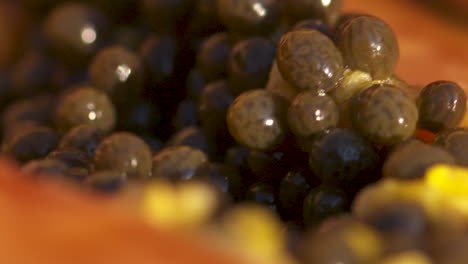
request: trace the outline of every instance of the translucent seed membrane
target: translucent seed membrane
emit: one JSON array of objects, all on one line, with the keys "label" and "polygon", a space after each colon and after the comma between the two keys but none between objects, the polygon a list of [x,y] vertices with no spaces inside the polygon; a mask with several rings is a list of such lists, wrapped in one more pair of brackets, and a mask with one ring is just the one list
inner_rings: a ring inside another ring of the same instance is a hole
[{"label": "translucent seed membrane", "polygon": [[337,126],[339,119],[339,111],[337,106],[333,100],[328,96],[321,96],[317,95],[312,92],[305,92],[298,95],[294,100],[288,110],[288,122],[289,126],[294,133],[299,136],[306,137],[311,136],[324,130]]},{"label": "translucent seed membrane", "polygon": [[313,91],[317,93],[332,91],[337,85],[343,71],[343,60],[340,51],[336,48],[334,44],[327,36],[316,30],[296,30],[285,34],[280,40],[277,49],[276,59],[279,70],[284,78],[298,89],[302,91]]},{"label": "translucent seed membrane", "polygon": [[418,118],[418,111],[414,102],[399,88],[391,85],[381,84],[383,85],[375,85],[362,91],[353,98],[350,107],[352,118],[353,127],[372,142],[381,145],[394,145],[403,140],[410,138],[414,133],[416,129],[416,125]]},{"label": "translucent seed membrane", "polygon": [[344,58],[346,65],[353,69],[370,73],[373,78],[378,79],[384,79],[389,77],[393,74],[399,59],[399,46],[395,35],[391,28],[383,21],[375,17],[369,16],[359,16],[350,20],[339,33],[339,46]]},{"label": "translucent seed membrane", "polygon": [[287,108],[287,103],[280,97],[272,93],[265,90],[252,90],[244,93],[237,97],[228,110],[227,119],[228,127],[231,134],[238,142],[254,149],[263,150],[269,150],[273,149],[283,142],[287,132],[286,118]]}]

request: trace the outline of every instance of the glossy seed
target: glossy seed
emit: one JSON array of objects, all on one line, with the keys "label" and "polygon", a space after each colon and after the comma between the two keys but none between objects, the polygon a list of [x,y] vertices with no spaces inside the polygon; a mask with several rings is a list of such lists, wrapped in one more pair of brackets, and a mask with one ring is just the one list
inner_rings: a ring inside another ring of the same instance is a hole
[{"label": "glossy seed", "polygon": [[214,155],[216,147],[213,141],[203,130],[198,127],[186,127],[175,134],[167,141],[166,146],[189,146],[202,151],[207,155],[210,156]]},{"label": "glossy seed", "polygon": [[153,168],[152,173],[154,178],[168,180],[178,182],[176,181],[190,180],[200,166],[208,161],[208,157],[200,150],[187,146],[175,146],[166,148],[157,153],[153,158]]},{"label": "glossy seed", "polygon": [[152,162],[152,152],[150,148],[140,137],[128,132],[117,132],[102,140],[95,152],[94,160],[95,170],[116,170],[122,172],[129,178],[140,179],[144,179],[151,176]]},{"label": "glossy seed", "polygon": [[88,187],[93,190],[104,193],[112,193],[117,191],[121,189],[125,183],[127,178],[126,178],[125,174],[120,171],[116,170],[101,170],[93,173],[88,176],[84,183]]},{"label": "glossy seed", "polygon": [[43,27],[44,35],[48,44],[54,55],[71,67],[81,67],[86,66],[89,61],[96,52],[109,42],[110,24],[107,17],[102,13],[87,4],[66,2],[53,9],[48,15],[44,22]]},{"label": "glossy seed", "polygon": [[188,73],[187,78],[186,86],[188,99],[195,100],[193,101],[198,101],[200,94],[204,87],[206,86],[207,82],[206,78],[203,75],[198,67],[195,67]]},{"label": "glossy seed", "polygon": [[13,137],[8,141],[4,143],[3,152],[12,158],[20,162],[25,162],[36,159],[43,158],[58,145],[59,138],[56,132],[49,128],[41,126],[37,126],[21,133],[20,133]]},{"label": "glossy seed", "polygon": [[418,118],[418,111],[415,103],[400,89],[396,87],[388,85],[375,85],[367,89],[363,90],[354,97],[351,102],[350,110],[353,127],[360,133],[374,143],[381,145],[394,145],[401,141],[409,138],[414,134]]},{"label": "glossy seed", "polygon": [[275,47],[270,41],[262,37],[253,37],[239,42],[234,46],[229,58],[229,88],[234,95],[237,95],[248,90],[264,88],[268,80],[268,76],[270,72],[275,56]]},{"label": "glossy seed", "polygon": [[228,69],[228,61],[232,46],[231,39],[227,33],[218,33],[210,36],[202,43],[197,55],[197,65],[205,78],[209,81],[221,79],[225,77],[227,73]]},{"label": "glossy seed", "polygon": [[185,100],[181,102],[177,108],[176,111],[173,116],[172,123],[172,124],[176,130],[180,130],[184,128],[189,127],[196,126],[199,120],[198,119],[198,106],[196,102],[192,100]]},{"label": "glossy seed", "polygon": [[57,149],[47,155],[47,159],[52,159],[59,160],[63,162],[70,168],[81,168],[85,169],[89,171],[92,169],[92,157],[90,156],[86,153],[80,150],[74,149]]},{"label": "glossy seed", "polygon": [[374,79],[385,79],[393,74],[399,59],[399,46],[395,35],[391,28],[383,21],[377,18],[369,16],[358,16],[349,21],[339,34],[339,46],[342,52],[345,63],[352,69],[363,71],[371,74]]},{"label": "glossy seed", "polygon": [[120,106],[124,106],[131,102],[135,97],[139,96],[143,88],[144,74],[143,64],[140,58],[133,52],[121,46],[112,46],[100,51],[93,60],[89,68],[89,73],[92,85],[96,88],[104,92],[110,96],[115,104]]},{"label": "glossy seed", "polygon": [[237,97],[233,103],[229,108],[227,116],[227,120],[229,131],[234,138],[240,143],[254,149],[263,150],[269,150],[273,149],[282,143],[287,133],[286,115],[287,109],[287,103],[281,98],[265,90],[253,90],[244,93]]},{"label": "glossy seed", "polygon": [[220,131],[227,130],[226,117],[227,112],[229,107],[232,103],[234,101],[234,97],[228,89],[228,85],[226,81],[221,80],[208,84],[203,90],[200,96],[199,105],[199,115],[200,121],[205,131],[212,135],[219,134]]},{"label": "glossy seed", "polygon": [[59,103],[56,112],[56,123],[60,131],[65,132],[78,125],[87,124],[96,126],[101,131],[105,133],[110,131],[114,128],[116,120],[116,111],[113,104],[107,95],[101,91],[89,86],[76,87],[73,91],[66,94]]},{"label": "glossy seed", "polygon": [[278,1],[274,0],[217,0],[217,12],[222,22],[229,30],[245,34],[264,34],[273,30],[276,26],[279,20],[280,12]]},{"label": "glossy seed", "polygon": [[2,114],[2,123],[3,127],[7,127],[11,124],[20,121],[32,121],[38,124],[48,124],[52,121],[55,108],[57,104],[57,97],[50,94],[40,94],[40,95],[29,97],[24,99],[18,100],[12,103],[5,108]]},{"label": "glossy seed", "polygon": [[303,213],[304,223],[309,226],[313,226],[318,224],[327,218],[339,214],[344,213],[349,204],[348,198],[347,198],[345,193],[339,189],[327,186],[322,185],[311,190],[307,195],[304,201],[303,206]]},{"label": "glossy seed", "polygon": [[430,84],[423,88],[418,97],[417,102],[420,118],[419,117],[418,127],[437,133],[443,130],[456,127],[461,122],[465,115],[467,101],[464,90],[460,86],[453,82],[445,81],[438,81]]},{"label": "glossy seed", "polygon": [[468,166],[468,128],[453,128],[455,129],[450,129],[443,132],[437,135],[435,139],[434,144],[442,146],[446,150],[452,154],[455,158],[458,164],[462,166]]},{"label": "glossy seed", "polygon": [[375,181],[378,177],[377,169],[380,161],[378,154],[376,153],[371,144],[358,134],[350,129],[334,128],[327,132],[324,132],[311,144],[309,164],[313,172],[324,183],[345,188],[356,188]]},{"label": "glossy seed", "polygon": [[225,158],[224,163],[230,166],[236,167],[242,173],[246,175],[248,170],[247,159],[248,156],[250,151],[247,147],[240,145],[236,145],[227,149],[225,156]]},{"label": "glossy seed", "polygon": [[316,30],[296,30],[283,35],[279,42],[277,50],[276,59],[280,72],[284,78],[298,89],[302,91],[312,91],[318,93],[329,92],[336,88],[343,71],[343,59],[340,52],[333,42],[327,36]]},{"label": "glossy seed", "polygon": [[161,123],[162,119],[162,115],[158,106],[158,105],[144,101],[139,102],[126,111],[121,112],[118,121],[118,126],[120,130],[122,130],[141,134],[152,133],[157,130]]},{"label": "glossy seed", "polygon": [[60,142],[59,147],[63,149],[69,149],[67,148],[76,149],[82,151],[90,156],[94,156],[94,153],[103,136],[103,134],[96,126],[84,124],[86,125],[79,125],[69,130],[62,138]]},{"label": "glossy seed", "polygon": [[45,176],[64,176],[68,168],[68,166],[62,161],[54,159],[39,159],[30,161],[23,166],[22,166],[21,170],[26,173],[31,174]]},{"label": "glossy seed", "polygon": [[297,135],[303,137],[309,137],[322,131],[337,126],[339,119],[339,110],[333,99],[325,95],[323,96],[319,96],[312,92],[305,92],[298,95],[294,100],[288,110],[288,123],[291,130]]}]

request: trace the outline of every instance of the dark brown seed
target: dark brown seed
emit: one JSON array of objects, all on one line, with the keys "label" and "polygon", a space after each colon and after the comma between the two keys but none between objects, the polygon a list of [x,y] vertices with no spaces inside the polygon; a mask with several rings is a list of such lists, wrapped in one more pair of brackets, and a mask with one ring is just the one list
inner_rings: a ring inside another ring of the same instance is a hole
[{"label": "dark brown seed", "polygon": [[312,92],[303,92],[295,98],[288,111],[288,124],[293,133],[302,137],[308,137],[327,129],[336,126],[339,120],[339,111],[337,106],[333,100],[328,96],[319,96]]},{"label": "dark brown seed", "polygon": [[275,56],[275,47],[270,41],[265,38],[259,37],[252,38],[241,41],[235,45],[230,55],[229,62],[229,88],[234,95],[237,95],[248,90],[264,88],[268,80],[268,78]]},{"label": "dark brown seed", "polygon": [[277,26],[280,17],[280,13],[278,1],[274,0],[218,0],[217,5],[217,12],[223,24],[231,31],[232,31],[244,34],[262,34],[270,32]]},{"label": "dark brown seed", "polygon": [[148,145],[151,149],[153,154],[155,154],[159,152],[163,147],[163,143],[158,139],[153,136],[146,134],[141,134],[140,136]]},{"label": "dark brown seed", "polygon": [[187,146],[176,146],[163,149],[153,157],[153,168],[152,173],[154,178],[160,179],[164,179],[173,181],[188,180],[192,178],[195,172],[200,166],[208,161],[208,157],[200,150]]},{"label": "dark brown seed", "polygon": [[226,115],[229,107],[234,100],[234,96],[230,92],[227,85],[226,81],[219,81],[212,83],[208,84],[203,90],[200,96],[199,105],[199,117],[202,125],[204,129],[212,135],[215,135],[219,132],[227,129],[226,120]]},{"label": "dark brown seed", "polygon": [[100,51],[93,60],[89,68],[89,73],[92,85],[96,88],[104,92],[110,96],[115,104],[122,106],[127,105],[133,99],[141,94],[144,82],[144,71],[143,64],[139,57],[134,53],[121,46],[112,46]]},{"label": "dark brown seed", "polygon": [[115,170],[120,171],[126,174],[126,176],[130,178],[143,179],[147,178],[151,176],[152,160],[151,162],[152,152],[149,146],[139,137],[131,133],[125,132],[117,132],[104,139],[95,151],[94,161],[95,169],[98,170]]},{"label": "dark brown seed", "polygon": [[395,178],[395,179],[406,180],[420,179],[424,176],[427,169],[436,164],[455,164],[455,159],[449,152],[440,147],[435,145],[431,145],[418,141],[412,141],[410,142],[404,142],[396,147],[390,154],[385,161],[382,169],[384,177]]},{"label": "dark brown seed", "polygon": [[461,122],[465,115],[467,102],[466,96],[464,90],[454,82],[444,81],[438,81],[430,84],[423,88],[418,97],[417,102],[420,117],[419,118],[418,127],[428,130],[432,132],[437,133],[443,130],[456,127]]},{"label": "dark brown seed", "polygon": [[198,101],[198,99],[202,90],[203,90],[207,83],[206,79],[201,72],[200,68],[194,67],[189,73],[187,77],[186,87],[187,91],[187,98],[195,101]]},{"label": "dark brown seed", "polygon": [[241,176],[236,168],[231,166],[220,163],[216,163],[206,162],[197,169],[192,179],[214,185],[220,192],[224,193],[229,194],[238,201],[240,199],[244,188]]},{"label": "dark brown seed", "polygon": [[103,135],[97,127],[92,125],[88,125],[80,125],[75,127],[71,129],[63,136],[59,145],[59,148],[64,149],[69,149],[67,148],[76,149],[82,151],[90,156],[94,156],[94,152],[101,140]]},{"label": "dark brown seed", "polygon": [[227,122],[229,131],[234,138],[241,144],[248,146],[250,148],[260,150],[272,150],[284,141],[287,131],[287,123],[286,118],[288,105],[282,98],[265,90],[254,90],[245,92],[238,97],[229,108],[227,116]]},{"label": "dark brown seed", "polygon": [[68,168],[66,164],[62,161],[54,159],[37,159],[39,160],[34,160],[30,161],[24,165],[21,169],[23,171],[27,173],[36,175],[55,176],[63,176],[66,172]]},{"label": "dark brown seed", "polygon": [[339,36],[339,46],[342,52],[346,64],[352,69],[359,70],[370,73],[374,79],[385,79],[393,74],[399,59],[399,48],[396,36],[390,27],[383,21],[377,18],[369,16],[359,16],[349,21],[342,31],[338,32]]},{"label": "dark brown seed", "polygon": [[146,75],[147,81],[151,84],[159,84],[167,80],[174,75],[177,65],[178,47],[178,43],[174,37],[168,36],[161,36],[153,34],[146,38],[139,49],[139,55],[143,60],[146,70]]},{"label": "dark brown seed", "polygon": [[187,127],[174,134],[168,141],[166,146],[189,146],[200,150],[204,152],[208,156],[212,156],[215,152],[215,146],[213,141],[198,127]]},{"label": "dark brown seed", "polygon": [[6,107],[2,115],[2,123],[3,127],[7,127],[11,124],[21,121],[31,121],[35,122],[39,124],[47,124],[51,122],[57,99],[55,96],[48,94],[43,94],[41,95],[35,96],[23,99],[15,102]]},{"label": "dark brown seed", "polygon": [[119,113],[118,126],[117,124],[119,130],[132,132],[140,134],[151,133],[157,129],[161,123],[162,119],[162,115],[157,105],[152,103],[147,102],[142,100],[128,109]]},{"label": "dark brown seed", "polygon": [[335,187],[321,185],[310,190],[306,196],[303,202],[303,221],[306,226],[316,226],[322,222],[326,219],[338,215],[343,214],[347,209],[349,205],[349,199],[344,191]]},{"label": "dark brown seed", "polygon": [[8,155],[12,158],[20,162],[24,162],[45,157],[45,156],[57,146],[59,139],[57,134],[52,130],[46,127],[40,127],[40,126],[19,134],[15,136],[9,141],[5,142],[4,149],[4,153]]},{"label": "dark brown seed", "polygon": [[450,129],[443,132],[438,135],[437,136],[434,142],[434,144],[440,145],[454,156],[458,164],[462,166],[468,166],[468,128],[453,128],[455,129]]},{"label": "dark brown seed", "polygon": [[63,162],[70,168],[83,168],[89,171],[92,169],[92,157],[90,156],[86,153],[80,150],[74,149],[57,149],[47,155],[47,159],[52,159],[59,160]]},{"label": "dark brown seed", "polygon": [[246,173],[248,165],[247,164],[247,158],[250,152],[248,148],[244,146],[240,145],[236,145],[229,148],[226,152],[224,163],[230,166],[237,167],[242,174]]},{"label": "dark brown seed", "polygon": [[107,43],[110,32],[110,28],[108,20],[106,16],[86,4],[76,3],[71,3],[67,2],[57,7],[49,13],[44,23],[44,31],[46,39],[52,51],[63,61],[68,65],[74,67],[78,67],[87,66],[87,64],[94,54]]},{"label": "dark brown seed", "polygon": [[396,87],[388,85],[375,85],[362,91],[352,98],[350,110],[353,127],[360,133],[374,143],[381,145],[394,145],[401,141],[409,138],[414,134],[418,117],[418,111],[414,101],[409,98],[402,90]]},{"label": "dark brown seed", "polygon": [[32,121],[18,121],[13,123],[12,123],[3,129],[3,142],[6,142],[21,134],[26,133],[30,130],[42,126],[36,122]]},{"label": "dark brown seed", "polygon": [[91,189],[95,191],[107,193],[111,193],[119,190],[126,181],[127,178],[125,174],[120,171],[116,170],[100,170],[102,171],[97,171],[89,175],[83,184]]},{"label": "dark brown seed", "polygon": [[218,33],[210,36],[203,42],[197,55],[197,65],[203,75],[208,81],[212,81],[224,78],[226,76],[228,68],[228,61],[232,46],[231,39],[227,33]]},{"label": "dark brown seed", "polygon": [[189,127],[196,126],[198,122],[198,108],[197,103],[191,100],[183,100],[179,105],[173,117],[172,123],[174,127],[177,131],[182,129],[186,127]]},{"label": "dark brown seed", "polygon": [[334,128],[322,133],[310,144],[309,159],[309,165],[313,173],[320,179],[322,183],[340,187],[352,191],[372,182],[379,178],[380,166],[380,158],[370,143],[361,136],[351,129]]},{"label": "dark brown seed", "polygon": [[88,169],[84,168],[74,167],[76,168],[68,168],[65,173],[65,176],[73,182],[83,183],[88,176],[89,176],[90,172]]},{"label": "dark brown seed", "polygon": [[88,86],[84,86],[82,87],[78,87],[64,96],[58,106],[56,114],[56,122],[59,129],[63,132],[65,132],[78,125],[85,124],[93,125],[103,132],[110,132],[114,127],[116,120],[116,115],[114,106],[108,96],[103,92]]},{"label": "dark brown seed", "polygon": [[291,20],[295,22],[304,19],[309,19],[309,18],[322,20],[327,24],[331,26],[335,24],[339,17],[341,10],[343,6],[343,0],[326,0],[328,1],[320,0],[287,0],[286,3],[286,9],[288,17]]},{"label": "dark brown seed", "polygon": [[318,31],[314,30],[295,30],[286,34],[280,39],[276,56],[278,67],[283,77],[292,84],[302,91],[313,91],[317,93],[328,92],[335,89],[343,71],[343,60],[339,50],[335,46],[333,42],[325,35]]}]

